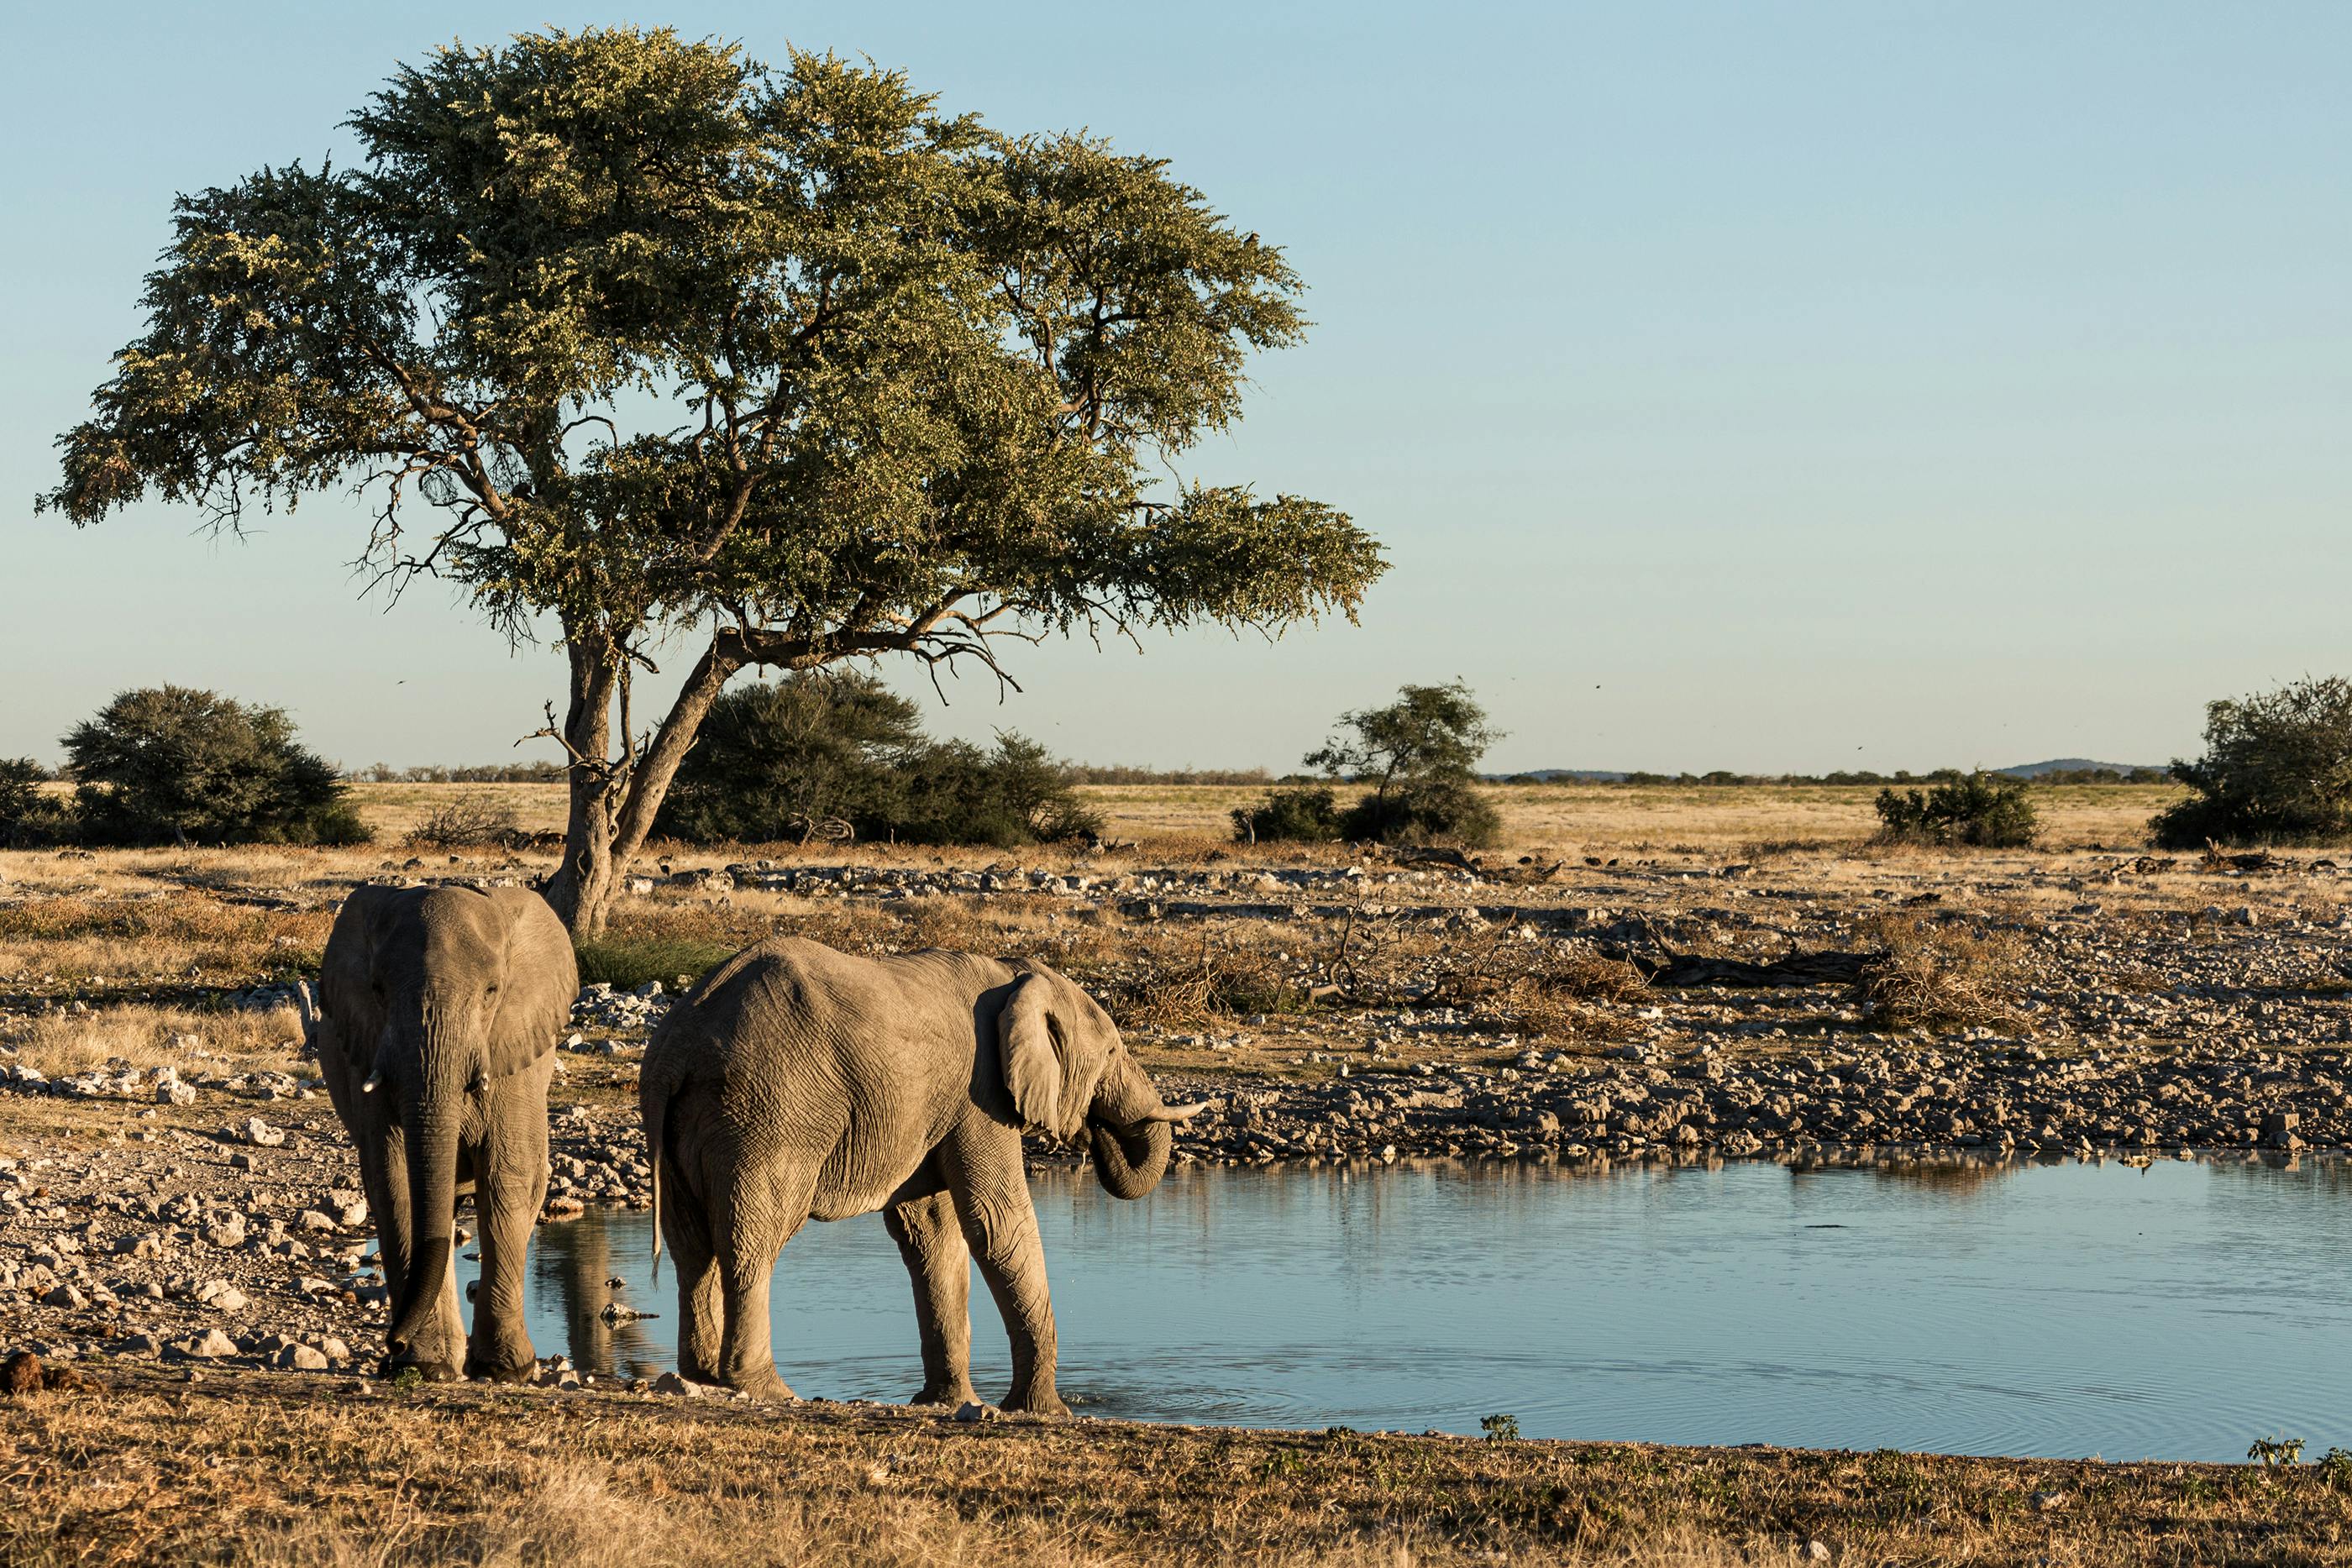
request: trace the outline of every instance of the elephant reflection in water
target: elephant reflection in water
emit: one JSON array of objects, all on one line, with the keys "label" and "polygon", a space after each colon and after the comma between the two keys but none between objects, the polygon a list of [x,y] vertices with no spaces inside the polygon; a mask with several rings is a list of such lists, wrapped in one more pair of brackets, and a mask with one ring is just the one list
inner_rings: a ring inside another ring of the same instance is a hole
[{"label": "elephant reflection in water", "polygon": [[651,1377],[662,1369],[666,1360],[641,1325],[629,1318],[607,1318],[606,1309],[616,1304],[626,1311],[628,1304],[607,1282],[614,1277],[608,1249],[609,1227],[602,1216],[592,1215],[582,1218],[540,1227],[535,1269],[542,1279],[552,1278],[562,1301],[571,1361],[581,1372]]}]

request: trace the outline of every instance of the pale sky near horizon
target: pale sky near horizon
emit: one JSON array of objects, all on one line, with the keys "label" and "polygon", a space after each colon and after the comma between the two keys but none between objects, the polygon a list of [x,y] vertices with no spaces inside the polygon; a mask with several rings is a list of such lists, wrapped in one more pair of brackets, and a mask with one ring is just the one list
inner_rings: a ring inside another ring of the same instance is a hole
[{"label": "pale sky near horizon", "polygon": [[778,58],[790,43],[870,57],[1008,131],[1089,127],[1123,149],[1162,155],[1238,223],[1283,246],[1309,285],[1307,343],[1261,361],[1246,422],[1200,455],[1200,471],[1344,507],[1382,540],[1394,564],[1353,626],[1300,629],[1275,644],[1213,632],[1013,651],[1023,695],[966,679],[930,727],[978,737],[1013,727],[1090,762],[1292,768],[1343,709],[1381,701],[1404,682],[1468,679],[1508,734],[1489,766],[1767,771],[2011,764],[2064,755],[2146,763],[2195,752],[2204,702],[2309,674],[2347,673],[2352,557],[2352,5],[2125,4],[1192,5],[1186,6],[680,4],[634,11],[487,4],[18,7],[0,68],[6,244],[0,246],[0,754],[58,758],[58,736],[119,689],[172,680],[288,707],[313,747],[349,765],[499,759],[562,687],[553,651],[519,653],[431,583],[393,606],[356,598],[357,507],[320,497],[242,542],[203,536],[194,512],[149,505],[84,532],[30,508],[111,352],[136,333],[139,282],[165,240],[172,195],[350,146],[338,123],[401,60],[548,24],[666,23]]}]

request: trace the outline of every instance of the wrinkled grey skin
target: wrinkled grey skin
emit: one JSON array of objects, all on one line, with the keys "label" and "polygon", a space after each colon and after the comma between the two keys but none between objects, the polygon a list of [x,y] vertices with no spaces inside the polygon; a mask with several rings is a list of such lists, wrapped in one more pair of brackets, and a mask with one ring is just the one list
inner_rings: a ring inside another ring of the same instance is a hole
[{"label": "wrinkled grey skin", "polygon": [[[525,1252],[549,1180],[546,1092],[554,1069],[553,1049],[579,986],[568,932],[540,894],[525,889],[397,888],[371,885],[356,888],[337,917],[324,954],[314,1040],[331,1100],[356,1144],[391,1296],[385,1374],[413,1367],[435,1381],[464,1375],[519,1381],[533,1371],[534,1353],[521,1316]],[[470,1343],[460,1316],[453,1264],[456,1199],[469,1186],[475,1198],[483,1268]]]},{"label": "wrinkled grey skin", "polygon": [[934,950],[882,958],[853,957],[803,939],[779,938],[743,952],[705,978],[656,1029],[640,1077],[640,1103],[655,1170],[656,1222],[678,1270],[680,1374],[771,1397],[790,1398],[770,1345],[769,1283],[780,1249],[810,1217],[828,1221],[881,1210],[913,1281],[925,1374],[916,1403],[970,1402],[968,1265],[976,1257],[1011,1339],[1014,1375],[1005,1408],[1065,1415],[1055,1387],[1056,1342],[1043,1254],[1022,1160],[1024,1127],[1092,1146],[1101,1182],[1115,1197],[1139,1198],[1157,1185],[1170,1158],[1171,1125],[1198,1108],[1168,1108],[1127,1052],[1108,1015],[1076,985],[1046,967]]}]

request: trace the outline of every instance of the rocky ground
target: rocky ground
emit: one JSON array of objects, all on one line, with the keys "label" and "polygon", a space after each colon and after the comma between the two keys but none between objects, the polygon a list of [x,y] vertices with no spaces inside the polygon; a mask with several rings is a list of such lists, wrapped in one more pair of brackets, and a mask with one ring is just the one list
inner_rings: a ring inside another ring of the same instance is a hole
[{"label": "rocky ground", "polygon": [[[1178,1140],[1181,1161],[1817,1158],[2192,1154],[2295,1157],[2352,1147],[2352,878],[2326,856],[2214,862],[2074,852],[1970,858],[1822,852],[1708,864],[1694,854],[1611,862],[1144,863],[1098,857],[1054,865],[670,863],[636,883],[615,941],[680,933],[722,949],[779,928],[867,947],[944,944],[1045,954],[1103,994],[1168,1093],[1212,1105]],[[247,885],[83,887],[70,863],[0,889],[0,1346],[29,1346],[55,1361],[106,1355],[318,1370],[362,1364],[381,1333],[383,1293],[348,1144],[294,1042],[285,988],[352,877],[300,876],[299,863]],[[551,1097],[551,1218],[649,1197],[632,1089],[646,1035],[668,1004],[675,979],[583,990]],[[230,955],[208,960],[248,983],[215,990],[181,971],[123,975],[141,919],[167,905]],[[355,873],[499,881],[530,873],[513,859],[414,859]],[[113,1019],[149,1019],[120,1057],[62,1046]],[[234,944],[198,918],[235,900],[263,912]],[[82,967],[5,975],[11,930],[37,961]],[[45,960],[23,932],[62,930]]]}]

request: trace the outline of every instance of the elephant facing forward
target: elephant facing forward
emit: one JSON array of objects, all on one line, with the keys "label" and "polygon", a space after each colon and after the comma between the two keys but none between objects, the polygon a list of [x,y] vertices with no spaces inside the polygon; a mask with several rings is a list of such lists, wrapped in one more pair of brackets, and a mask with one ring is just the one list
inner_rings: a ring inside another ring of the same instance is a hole
[{"label": "elephant facing forward", "polygon": [[[518,1380],[532,1371],[535,1358],[521,1312],[526,1248],[543,1199],[549,1174],[546,1102],[555,1044],[579,986],[566,928],[538,894],[526,890],[362,885],[338,914],[323,955],[318,1011],[303,1009],[331,1102],[355,1143],[391,1297],[386,1373],[411,1367],[436,1381],[464,1374]],[[452,1260],[455,1198],[470,1185],[481,1238],[482,1276],[470,1342],[459,1312]]]},{"label": "elephant facing forward", "polygon": [[881,1210],[913,1281],[925,1377],[915,1402],[957,1404],[973,1399],[969,1373],[968,1263],[975,1257],[1007,1328],[1014,1366],[1006,1408],[1066,1414],[1055,1390],[1056,1333],[1021,1147],[1024,1127],[1066,1141],[1090,1139],[1102,1185],[1117,1197],[1139,1198],[1156,1186],[1169,1161],[1172,1124],[1199,1107],[1167,1107],[1125,1049],[1108,1015],[1076,985],[1046,966],[934,950],[881,958],[854,957],[806,940],[778,938],[741,953],[708,977],[656,1029],[641,1073],[640,1103],[654,1168],[658,1248],[666,1240],[678,1274],[680,1373],[772,1397],[793,1397],[775,1368],[770,1333],[769,1281],[781,1249],[810,1217],[830,1221]]}]

